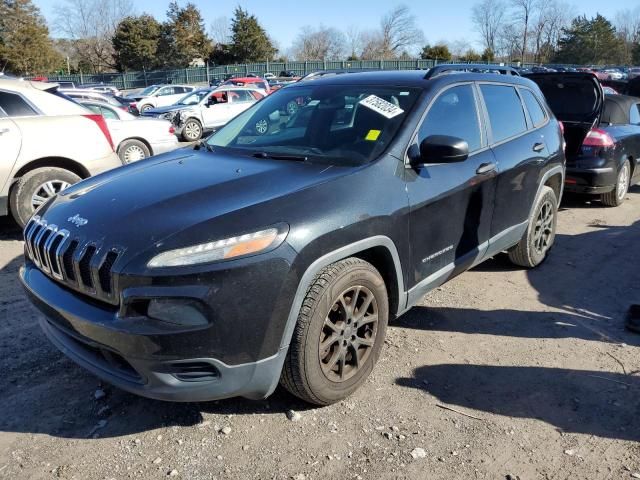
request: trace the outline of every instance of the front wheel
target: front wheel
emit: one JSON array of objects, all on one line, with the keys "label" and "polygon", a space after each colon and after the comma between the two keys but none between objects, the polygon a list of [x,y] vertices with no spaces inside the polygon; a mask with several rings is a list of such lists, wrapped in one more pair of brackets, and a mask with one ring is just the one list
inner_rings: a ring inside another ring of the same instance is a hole
[{"label": "front wheel", "polygon": [[291,393],[308,402],[319,405],[328,405],[346,398],[364,383],[378,359],[384,340],[388,318],[388,297],[385,283],[379,272],[369,262],[356,258],[348,258],[326,267],[315,278],[304,299],[282,373],[281,384]]},{"label": "front wheel", "polygon": [[118,150],[118,154],[123,164],[127,164],[147,158],[152,155],[151,154],[148,147],[141,141],[133,139],[123,141]]},{"label": "front wheel", "polygon": [[525,233],[518,244],[508,251],[508,255],[511,262],[519,266],[530,268],[536,267],[545,260],[549,251],[554,244],[557,222],[558,202],[554,191],[549,187],[545,186],[542,190],[541,194],[536,201],[527,229]]},{"label": "front wheel", "polygon": [[32,170],[24,174],[11,189],[10,197],[9,201],[12,215],[16,221],[20,226],[24,227],[37,208],[45,203],[67,187],[81,180],[81,178],[72,172],[61,168],[53,167],[44,167]]},{"label": "front wheel", "polygon": [[607,206],[616,207],[622,204],[626,197],[630,185],[631,169],[629,161],[625,160],[617,175],[615,188],[612,191],[602,195],[601,200]]},{"label": "front wheel", "polygon": [[139,110],[140,110],[141,113],[144,113],[154,108],[153,107],[153,106],[149,104],[144,104],[146,105],[141,106]]},{"label": "front wheel", "polygon": [[188,119],[183,128],[182,135],[183,139],[188,142],[194,142],[198,140],[202,137],[203,131],[201,124],[197,120],[193,119]]}]

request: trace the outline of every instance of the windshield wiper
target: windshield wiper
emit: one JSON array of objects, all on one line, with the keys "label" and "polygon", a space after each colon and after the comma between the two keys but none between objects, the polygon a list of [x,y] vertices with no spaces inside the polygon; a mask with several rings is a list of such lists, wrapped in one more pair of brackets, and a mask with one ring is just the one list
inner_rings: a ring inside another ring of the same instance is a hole
[{"label": "windshield wiper", "polygon": [[212,146],[208,144],[206,140],[203,139],[196,143],[194,147],[194,150],[199,150],[204,149],[210,152],[214,151]]},{"label": "windshield wiper", "polygon": [[300,161],[304,162],[308,160],[308,156],[294,155],[290,155],[273,153],[261,152],[257,152],[252,154],[253,157],[257,158],[281,160]]}]

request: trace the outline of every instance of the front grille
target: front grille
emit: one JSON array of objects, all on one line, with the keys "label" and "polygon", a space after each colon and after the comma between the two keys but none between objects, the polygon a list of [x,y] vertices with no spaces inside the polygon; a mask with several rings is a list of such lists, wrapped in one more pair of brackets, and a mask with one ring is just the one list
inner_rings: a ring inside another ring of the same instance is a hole
[{"label": "front grille", "polygon": [[107,248],[96,242],[71,234],[67,229],[60,229],[57,225],[49,224],[38,216],[34,216],[27,225],[24,231],[25,247],[27,256],[40,270],[60,283],[82,293],[114,305],[118,305],[113,268],[122,250],[115,248]]}]

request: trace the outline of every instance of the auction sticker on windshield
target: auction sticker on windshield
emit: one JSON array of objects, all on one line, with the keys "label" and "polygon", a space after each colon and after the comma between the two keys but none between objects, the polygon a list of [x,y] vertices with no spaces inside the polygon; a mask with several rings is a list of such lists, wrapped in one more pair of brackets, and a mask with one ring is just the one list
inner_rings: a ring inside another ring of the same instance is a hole
[{"label": "auction sticker on windshield", "polygon": [[398,115],[402,114],[404,110],[397,106],[375,95],[370,95],[358,103],[380,114],[389,119],[393,118]]}]

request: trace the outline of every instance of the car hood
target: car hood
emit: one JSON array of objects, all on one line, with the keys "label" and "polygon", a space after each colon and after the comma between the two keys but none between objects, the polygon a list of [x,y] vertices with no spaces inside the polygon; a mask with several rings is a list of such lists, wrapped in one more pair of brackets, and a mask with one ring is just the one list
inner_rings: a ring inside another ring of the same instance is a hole
[{"label": "car hood", "polygon": [[567,122],[585,124],[590,126],[598,123],[603,110],[604,94],[600,82],[593,74],[584,72],[554,72],[550,73],[532,73],[525,76],[537,83],[545,96],[551,109],[560,121]]},{"label": "car hood", "polygon": [[153,114],[160,114],[177,111],[182,110],[191,109],[195,106],[191,105],[168,105],[170,106],[159,107],[148,110],[144,113]]},{"label": "car hood", "polygon": [[[144,249],[161,245],[163,240],[189,230],[189,239],[196,243],[210,240],[218,235],[232,236],[237,233],[228,226],[247,222],[248,215],[241,214],[251,208],[251,219],[257,223],[246,228],[259,228],[278,222],[287,222],[286,212],[271,208],[260,209],[261,205],[349,172],[349,168],[280,160],[260,159],[244,156],[181,149],[107,172],[74,185],[37,212],[44,220],[95,244],[134,250],[138,253]],[[85,219],[86,223],[73,221],[73,217]]]}]

